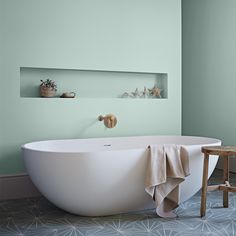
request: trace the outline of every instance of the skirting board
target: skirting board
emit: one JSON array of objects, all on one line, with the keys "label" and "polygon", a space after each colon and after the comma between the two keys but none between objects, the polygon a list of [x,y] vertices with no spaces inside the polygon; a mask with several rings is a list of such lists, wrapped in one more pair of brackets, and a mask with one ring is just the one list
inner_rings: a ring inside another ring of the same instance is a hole
[{"label": "skirting board", "polygon": [[32,182],[27,174],[23,173],[24,174],[10,175],[0,176],[0,200],[4,200],[17,199],[23,198],[36,197],[41,195]]}]

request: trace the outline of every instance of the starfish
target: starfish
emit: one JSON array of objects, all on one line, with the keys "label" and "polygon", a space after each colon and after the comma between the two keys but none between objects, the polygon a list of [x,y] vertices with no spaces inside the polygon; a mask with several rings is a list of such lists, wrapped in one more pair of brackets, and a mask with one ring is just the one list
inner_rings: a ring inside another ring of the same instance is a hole
[{"label": "starfish", "polygon": [[149,89],[150,94],[154,97],[158,97],[161,98],[161,92],[162,90],[155,85],[152,89]]}]

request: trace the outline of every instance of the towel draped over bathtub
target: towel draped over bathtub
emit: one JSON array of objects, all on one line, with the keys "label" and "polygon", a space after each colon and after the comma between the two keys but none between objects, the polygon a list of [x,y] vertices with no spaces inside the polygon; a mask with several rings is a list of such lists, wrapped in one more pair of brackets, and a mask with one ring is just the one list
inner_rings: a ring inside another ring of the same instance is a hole
[{"label": "towel draped over bathtub", "polygon": [[152,197],[156,204],[156,211],[159,216],[164,217],[170,217],[165,215],[165,212],[170,212],[179,205],[179,184],[185,180],[185,177],[189,175],[189,160],[187,151],[184,147],[170,144],[172,145],[150,145],[147,168],[146,176],[145,191]]}]

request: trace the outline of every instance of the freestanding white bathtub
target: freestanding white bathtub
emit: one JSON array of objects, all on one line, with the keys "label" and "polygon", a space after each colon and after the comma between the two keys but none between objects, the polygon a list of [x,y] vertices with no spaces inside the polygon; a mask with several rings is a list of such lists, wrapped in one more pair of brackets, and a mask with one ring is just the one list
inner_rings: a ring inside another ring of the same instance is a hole
[{"label": "freestanding white bathtub", "polygon": [[[146,209],[155,207],[149,195],[145,192],[144,188],[148,151],[148,145],[153,144],[171,144],[184,145],[189,154],[191,175],[181,184],[180,196],[181,202],[186,200],[196,193],[201,187],[203,160],[200,147],[208,145],[221,145],[221,141],[216,139],[200,137],[180,136],[141,136],[139,137],[99,138],[87,139],[57,140],[34,142],[26,144],[22,146],[24,162],[27,170],[33,182],[44,196],[57,206],[71,213],[87,216],[101,216],[127,212]],[[209,177],[217,164],[218,157],[212,157],[209,163]]]}]

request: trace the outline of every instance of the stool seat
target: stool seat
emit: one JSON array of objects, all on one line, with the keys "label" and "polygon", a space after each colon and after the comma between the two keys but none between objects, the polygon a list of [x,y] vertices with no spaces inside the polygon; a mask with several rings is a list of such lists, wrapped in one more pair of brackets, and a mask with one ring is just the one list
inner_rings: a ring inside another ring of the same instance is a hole
[{"label": "stool seat", "polygon": [[202,152],[210,155],[216,155],[227,156],[231,156],[232,154],[232,156],[236,155],[236,146],[205,146],[203,147],[202,148]]},{"label": "stool seat", "polygon": [[[232,187],[229,183],[229,157],[236,156],[236,146],[203,146],[202,149],[202,153],[204,153],[204,161],[203,168],[202,185],[201,206],[200,212],[201,216],[201,217],[205,216],[206,208],[206,199],[207,191],[222,190],[223,192],[223,205],[224,207],[228,207],[228,192],[236,192],[236,187]],[[211,155],[218,155],[219,157],[224,159],[223,162],[223,184],[215,185],[208,186],[208,172],[209,156]]]}]

